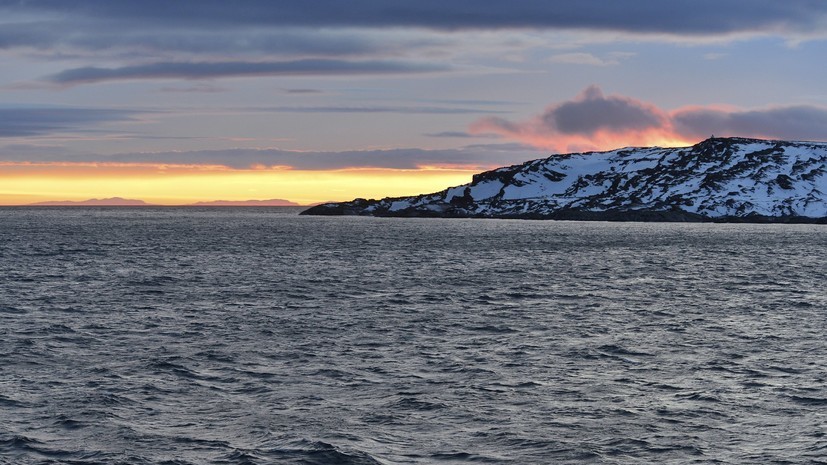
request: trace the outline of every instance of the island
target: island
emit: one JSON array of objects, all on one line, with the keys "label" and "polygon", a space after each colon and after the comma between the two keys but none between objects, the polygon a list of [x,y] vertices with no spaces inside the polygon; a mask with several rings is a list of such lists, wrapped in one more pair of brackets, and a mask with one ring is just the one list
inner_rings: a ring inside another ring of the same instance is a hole
[{"label": "island", "polygon": [[776,222],[827,223],[827,143],[751,139],[738,137],[718,138],[713,137],[689,147],[667,148],[657,147],[625,148],[604,152],[591,152],[556,155],[474,175],[470,183],[434,193],[405,197],[366,199],[321,204],[301,212],[305,215],[363,215],[392,217],[500,218],[563,220],[729,222]]},{"label": "island", "polygon": [[113,206],[123,207],[124,206],[153,206],[144,201],[137,199],[127,199],[119,197],[110,197],[112,198],[96,199],[98,198],[79,201],[71,201],[67,200],[57,201],[48,201],[29,204],[27,206],[73,206],[88,207],[93,206],[97,207],[104,206],[108,207]]}]

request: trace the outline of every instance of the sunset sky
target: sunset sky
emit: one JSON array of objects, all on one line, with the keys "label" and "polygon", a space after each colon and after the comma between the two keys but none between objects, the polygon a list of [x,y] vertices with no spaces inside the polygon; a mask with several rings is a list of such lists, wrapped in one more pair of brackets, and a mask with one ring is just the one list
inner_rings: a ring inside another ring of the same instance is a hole
[{"label": "sunset sky", "polygon": [[234,1],[0,0],[0,205],[121,196],[165,205],[201,201],[281,198],[303,203],[431,192],[469,181],[473,172],[564,152],[607,149],[633,145],[690,145],[711,135],[827,141],[827,2],[816,0],[587,0],[465,1],[328,0]]}]

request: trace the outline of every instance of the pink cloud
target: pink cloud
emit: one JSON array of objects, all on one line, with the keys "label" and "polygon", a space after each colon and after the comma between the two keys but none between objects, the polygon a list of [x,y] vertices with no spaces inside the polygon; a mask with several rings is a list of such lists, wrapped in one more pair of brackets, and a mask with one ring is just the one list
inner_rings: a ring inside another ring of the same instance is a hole
[{"label": "pink cloud", "polygon": [[807,105],[770,107],[760,109],[744,110],[726,106],[694,106],[668,111],[646,102],[629,97],[617,95],[605,96],[599,87],[591,85],[571,100],[551,105],[542,113],[528,120],[515,122],[503,118],[491,117],[480,119],[470,126],[471,133],[494,133],[503,137],[545,149],[560,152],[604,150],[625,146],[676,146],[689,145],[711,135],[807,140],[827,140],[827,108]]}]

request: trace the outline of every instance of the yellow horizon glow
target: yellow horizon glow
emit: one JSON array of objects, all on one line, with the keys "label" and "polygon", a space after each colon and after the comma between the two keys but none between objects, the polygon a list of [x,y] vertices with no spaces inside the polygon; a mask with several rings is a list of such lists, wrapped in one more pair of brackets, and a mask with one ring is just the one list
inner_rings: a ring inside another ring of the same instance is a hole
[{"label": "yellow horizon glow", "polygon": [[80,201],[96,198],[118,197],[141,200],[154,205],[181,205],[204,201],[225,200],[229,201],[283,199],[305,205],[329,201],[345,201],[360,197],[377,198],[414,195],[434,192],[469,182],[472,174],[478,173],[480,169],[448,168],[433,168],[410,170],[386,169],[349,169],[322,171],[311,171],[280,169],[235,170],[224,167],[211,166],[87,164],[35,164],[22,163],[0,165],[0,205],[17,206],[46,201]]}]

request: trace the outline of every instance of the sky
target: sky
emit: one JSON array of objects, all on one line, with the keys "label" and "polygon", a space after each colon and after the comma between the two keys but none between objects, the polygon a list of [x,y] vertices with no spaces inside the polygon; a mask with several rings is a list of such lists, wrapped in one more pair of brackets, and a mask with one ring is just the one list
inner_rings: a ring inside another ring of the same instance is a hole
[{"label": "sky", "polygon": [[577,0],[449,1],[421,0],[200,0],[196,1],[140,0],[0,0],[0,205],[120,196],[169,205],[215,200],[287,199],[301,204],[432,192],[470,181],[472,173],[561,153],[656,145],[689,146],[712,135],[827,141],[827,2],[819,0]]}]

